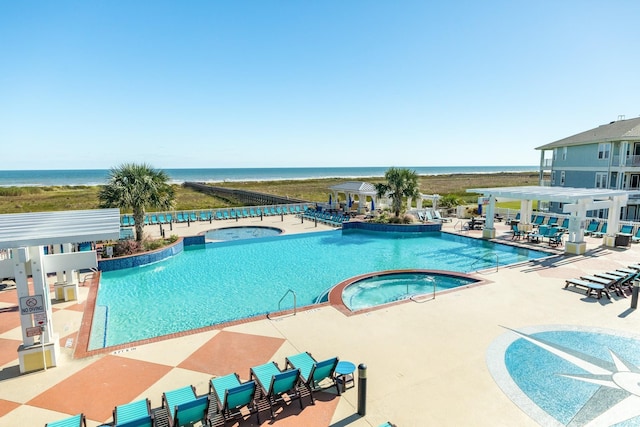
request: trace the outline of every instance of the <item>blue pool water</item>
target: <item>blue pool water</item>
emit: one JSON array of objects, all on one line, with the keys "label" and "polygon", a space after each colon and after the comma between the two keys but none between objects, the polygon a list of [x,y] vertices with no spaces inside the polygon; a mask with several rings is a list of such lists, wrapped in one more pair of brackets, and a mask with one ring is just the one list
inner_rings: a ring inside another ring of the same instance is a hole
[{"label": "blue pool water", "polygon": [[[327,231],[314,233],[212,243],[201,248],[185,251],[162,262],[135,268],[103,273],[97,300],[89,348],[95,349],[231,321],[278,310],[278,302],[289,289],[296,292],[298,306],[311,305],[332,286],[353,276],[377,271],[401,269],[426,269],[468,272],[495,267],[496,256],[502,266],[547,256],[544,252],[518,248],[446,233],[384,233]],[[285,298],[280,309],[293,308],[293,298]]]},{"label": "blue pool water", "polygon": [[343,290],[342,295],[343,302],[351,310],[355,311],[408,298],[411,296],[432,293],[467,285],[478,280],[468,278],[422,273],[394,273],[365,278],[349,285]]}]

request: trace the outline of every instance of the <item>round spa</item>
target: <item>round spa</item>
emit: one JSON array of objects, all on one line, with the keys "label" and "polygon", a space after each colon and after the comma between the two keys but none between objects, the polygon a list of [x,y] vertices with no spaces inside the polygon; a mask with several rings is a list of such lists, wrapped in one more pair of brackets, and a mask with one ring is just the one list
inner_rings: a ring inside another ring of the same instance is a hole
[{"label": "round spa", "polygon": [[270,237],[276,236],[282,233],[281,229],[273,227],[253,226],[241,226],[237,227],[229,227],[206,231],[205,236],[205,241],[228,241],[257,238]]},{"label": "round spa", "polygon": [[349,310],[356,311],[410,298],[434,295],[439,292],[473,284],[479,281],[469,276],[446,272],[412,271],[400,272],[375,273],[366,277],[357,279],[346,285],[342,291],[342,301]]}]

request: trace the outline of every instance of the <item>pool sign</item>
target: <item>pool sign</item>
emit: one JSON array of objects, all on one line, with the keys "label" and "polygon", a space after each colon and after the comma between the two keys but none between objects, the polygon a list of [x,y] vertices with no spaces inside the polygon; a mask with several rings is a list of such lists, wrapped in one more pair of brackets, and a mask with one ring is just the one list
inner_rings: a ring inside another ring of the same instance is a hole
[{"label": "pool sign", "polygon": [[39,336],[42,335],[42,327],[38,326],[34,327],[32,327],[26,328],[26,336],[29,337]]},{"label": "pool sign", "polygon": [[24,315],[40,313],[45,312],[45,309],[42,295],[33,295],[29,296],[20,298],[20,314]]}]

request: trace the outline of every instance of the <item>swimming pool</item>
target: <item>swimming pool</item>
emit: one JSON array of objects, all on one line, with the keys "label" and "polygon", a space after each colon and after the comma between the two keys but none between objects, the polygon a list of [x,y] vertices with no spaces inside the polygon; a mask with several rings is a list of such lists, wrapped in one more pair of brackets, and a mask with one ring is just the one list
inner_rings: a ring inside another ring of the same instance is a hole
[{"label": "swimming pool", "polygon": [[237,240],[270,237],[276,236],[282,233],[281,229],[273,227],[253,226],[241,226],[237,227],[228,227],[212,230],[205,232],[205,237],[206,241],[220,241]]},{"label": "swimming pool", "polygon": [[[444,233],[377,233],[356,231],[347,233],[332,231],[213,243],[194,249],[188,249],[177,255],[155,264],[103,273],[97,298],[89,346],[90,350],[217,324],[276,311],[279,301],[288,290],[296,291],[298,307],[309,305],[335,285],[351,277],[377,271],[404,269],[424,269],[468,272],[494,267],[497,259],[503,265],[544,257],[547,253]],[[280,309],[293,308],[293,298],[285,298]]]}]

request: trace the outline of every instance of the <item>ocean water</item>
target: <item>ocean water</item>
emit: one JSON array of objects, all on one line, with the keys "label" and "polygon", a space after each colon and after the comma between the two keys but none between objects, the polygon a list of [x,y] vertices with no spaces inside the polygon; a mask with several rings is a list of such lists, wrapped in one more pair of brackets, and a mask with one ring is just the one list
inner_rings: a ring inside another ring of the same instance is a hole
[{"label": "ocean water", "polygon": [[[182,183],[187,181],[198,182],[253,181],[286,180],[295,180],[315,178],[347,178],[382,177],[389,167],[315,167],[313,168],[222,168],[164,169],[173,183]],[[57,186],[100,185],[106,183],[109,173],[108,169],[85,169],[81,170],[20,170],[0,171],[0,187],[21,186]],[[407,167],[421,175],[438,175],[472,173],[525,172],[538,170],[538,166],[457,166],[453,167]]]}]

